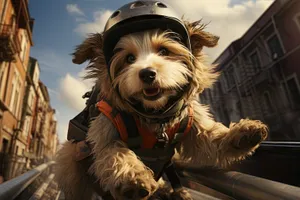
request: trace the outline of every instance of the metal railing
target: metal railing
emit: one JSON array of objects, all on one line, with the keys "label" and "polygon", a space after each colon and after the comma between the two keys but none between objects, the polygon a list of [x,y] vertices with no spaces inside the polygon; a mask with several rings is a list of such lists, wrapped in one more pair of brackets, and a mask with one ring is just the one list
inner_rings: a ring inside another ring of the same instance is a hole
[{"label": "metal railing", "polygon": [[0,24],[0,37],[8,37],[13,34],[13,26],[9,24]]},{"label": "metal railing", "polygon": [[[216,199],[253,200],[281,200],[285,199],[290,200],[300,200],[300,187],[290,185],[243,173],[232,170],[223,170],[208,168],[202,168],[184,163],[176,163],[175,165],[178,173],[185,184],[184,186],[194,191],[198,191],[201,193],[194,192],[196,195],[203,194],[203,199],[213,199],[211,198],[204,198],[205,194],[213,196],[212,193],[204,193],[209,191],[201,190],[205,187],[214,192],[219,194],[213,197]],[[40,199],[49,192],[48,188],[51,186],[54,177],[53,170],[55,166],[55,162],[51,161],[42,165],[0,185],[0,199],[10,200],[11,199],[32,199],[30,200]],[[284,151],[290,155],[296,155],[299,151],[300,143],[298,142],[289,143],[277,142],[263,142],[261,149],[268,152],[271,151],[277,153],[283,149],[290,148]],[[57,191],[51,199],[64,199],[63,194],[59,191]],[[35,187],[31,187],[36,182],[38,182]],[[195,183],[202,186],[196,187],[195,188]],[[263,166],[264,162],[260,162],[259,165]],[[30,192],[25,192],[30,188]],[[40,178],[40,182],[36,180]],[[195,199],[201,199],[200,197]],[[272,150],[274,148],[277,150]]]},{"label": "metal railing", "polygon": [[300,188],[286,184],[242,173],[234,171],[230,171],[207,168],[200,169],[195,166],[190,166],[181,163],[177,163],[178,175],[188,183],[197,183],[219,192],[235,199],[242,200],[281,200],[285,199],[288,200],[300,200]]},{"label": "metal railing", "polygon": [[20,52],[21,50],[21,46],[18,38],[17,31],[15,31],[13,25],[9,24],[0,24],[0,38],[11,39],[11,40],[13,44],[15,53]]},{"label": "metal railing", "polygon": [[[41,198],[52,180],[53,180],[54,176],[53,172],[52,167],[54,167],[55,162],[51,161],[43,164],[15,178],[5,182],[0,185],[0,199],[11,200],[19,198],[20,199],[30,199],[32,200]],[[36,181],[40,184],[38,185],[32,186],[35,180]],[[37,181],[40,177],[41,180]],[[30,191],[26,191],[29,189],[30,187]],[[33,188],[37,188],[38,189],[33,189]]]}]

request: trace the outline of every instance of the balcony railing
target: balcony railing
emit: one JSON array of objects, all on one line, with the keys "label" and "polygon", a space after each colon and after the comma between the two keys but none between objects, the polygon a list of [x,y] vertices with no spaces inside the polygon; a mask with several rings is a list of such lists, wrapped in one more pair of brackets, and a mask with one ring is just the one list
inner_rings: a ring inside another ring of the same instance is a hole
[{"label": "balcony railing", "polygon": [[21,51],[21,48],[19,40],[17,36],[17,34],[14,30],[12,25],[8,24],[0,24],[0,62],[3,61],[9,61],[7,62],[14,61],[15,59],[15,55]]}]

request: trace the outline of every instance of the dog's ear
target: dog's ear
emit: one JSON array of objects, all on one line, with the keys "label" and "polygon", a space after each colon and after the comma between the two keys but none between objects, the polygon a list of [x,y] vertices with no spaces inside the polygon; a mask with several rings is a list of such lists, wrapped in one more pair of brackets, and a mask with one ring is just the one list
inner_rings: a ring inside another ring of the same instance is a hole
[{"label": "dog's ear", "polygon": [[206,25],[200,21],[202,20],[190,23],[186,21],[185,24],[189,33],[191,42],[192,53],[195,59],[193,61],[193,72],[192,83],[193,87],[191,87],[191,94],[198,94],[202,92],[206,88],[210,88],[213,84],[219,75],[214,69],[216,67],[209,64],[205,61],[205,57],[202,51],[203,47],[214,47],[218,44],[219,37],[216,36],[208,32],[204,31]]},{"label": "dog's ear", "polygon": [[212,34],[208,32],[204,31],[204,30],[206,26],[207,25],[203,24],[201,20],[193,22],[185,22],[185,24],[188,30],[190,36],[192,52],[195,55],[201,52],[203,47],[203,46],[210,47],[214,47],[217,45],[219,38],[219,37]]},{"label": "dog's ear", "polygon": [[91,60],[102,54],[102,50],[103,40],[102,34],[98,33],[94,34],[90,34],[87,39],[85,39],[83,43],[79,45],[75,48],[75,52],[71,55],[73,55],[73,60],[72,58],[73,63],[77,64],[81,64],[86,61],[89,60]]}]

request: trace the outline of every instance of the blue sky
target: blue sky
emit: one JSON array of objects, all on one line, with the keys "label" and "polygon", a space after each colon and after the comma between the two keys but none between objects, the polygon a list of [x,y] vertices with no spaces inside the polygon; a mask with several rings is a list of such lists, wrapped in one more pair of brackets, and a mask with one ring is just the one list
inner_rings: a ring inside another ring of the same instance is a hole
[{"label": "blue sky", "polygon": [[[85,65],[76,65],[72,64],[70,55],[73,51],[74,47],[82,42],[86,33],[102,31],[105,21],[113,10],[130,1],[125,0],[52,0],[52,1],[30,0],[29,3],[30,14],[35,20],[33,35],[34,45],[31,49],[31,56],[37,58],[39,62],[41,70],[40,78],[49,89],[51,100],[51,106],[57,110],[56,117],[58,121],[58,132],[60,141],[66,140],[66,132],[69,119],[75,116],[84,106],[84,101],[80,97],[91,85],[81,80],[80,76]],[[209,30],[213,32],[221,37],[219,48],[207,50],[209,56],[215,59],[228,44],[242,35],[247,29],[274,0],[199,0],[195,1],[191,0],[164,0],[190,19],[199,19],[204,18],[204,21],[211,22]]]}]

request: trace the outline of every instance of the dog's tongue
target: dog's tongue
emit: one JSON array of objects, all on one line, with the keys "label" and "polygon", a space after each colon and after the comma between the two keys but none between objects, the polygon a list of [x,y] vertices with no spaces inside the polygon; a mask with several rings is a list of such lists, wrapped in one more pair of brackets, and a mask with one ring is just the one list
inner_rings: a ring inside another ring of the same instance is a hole
[{"label": "dog's tongue", "polygon": [[160,90],[159,88],[147,88],[149,89],[144,89],[143,92],[146,96],[154,96],[158,94],[159,94]]}]

